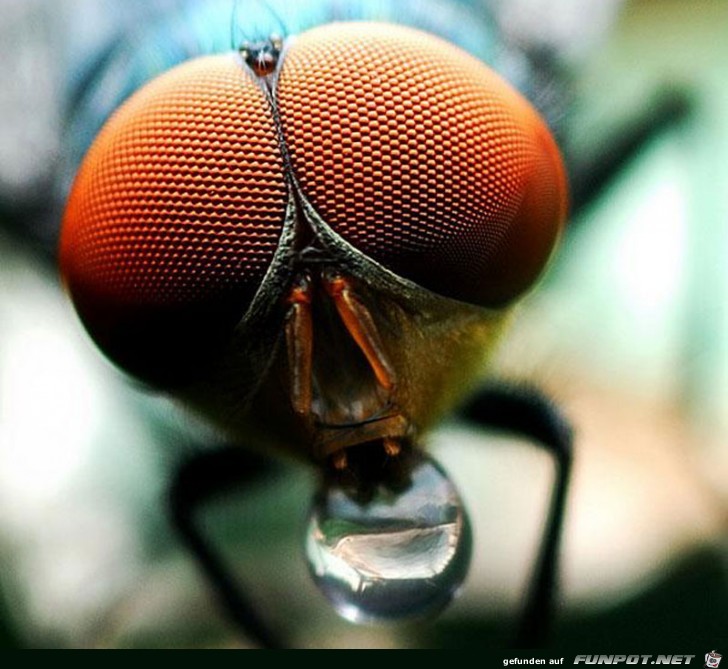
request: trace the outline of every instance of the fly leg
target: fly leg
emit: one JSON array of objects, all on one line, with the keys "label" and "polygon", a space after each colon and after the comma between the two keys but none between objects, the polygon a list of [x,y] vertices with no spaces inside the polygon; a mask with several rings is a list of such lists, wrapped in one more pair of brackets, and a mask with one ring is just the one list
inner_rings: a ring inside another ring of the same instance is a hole
[{"label": "fly leg", "polygon": [[555,597],[558,586],[560,543],[572,461],[572,429],[564,416],[553,403],[536,389],[508,386],[484,388],[465,406],[462,413],[465,419],[480,426],[525,437],[544,449],[553,457],[556,467],[556,474],[547,518],[534,568],[530,580],[529,589],[513,647],[527,648],[540,647],[546,643],[553,624]]},{"label": "fly leg", "polygon": [[233,573],[197,524],[197,511],[209,500],[227,491],[240,487],[260,474],[265,465],[239,448],[227,448],[201,453],[183,465],[177,472],[170,489],[168,499],[169,510],[173,525],[188,549],[195,557],[199,566],[211,585],[220,606],[228,618],[247,639],[265,648],[279,648],[283,646],[282,638],[260,616],[258,608]]},{"label": "fly leg", "polygon": [[607,136],[596,142],[596,148],[590,146],[583,149],[567,151],[566,156],[570,175],[572,220],[577,220],[582,213],[598,200],[607,188],[616,180],[656,137],[675,127],[689,116],[692,111],[692,104],[686,93],[680,92],[658,94],[647,110],[627,121]]}]

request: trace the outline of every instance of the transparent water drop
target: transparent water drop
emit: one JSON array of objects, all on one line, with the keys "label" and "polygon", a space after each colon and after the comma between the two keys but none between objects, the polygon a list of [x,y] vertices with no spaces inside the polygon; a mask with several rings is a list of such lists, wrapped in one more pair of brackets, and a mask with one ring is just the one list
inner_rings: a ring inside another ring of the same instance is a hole
[{"label": "transparent water drop", "polygon": [[342,616],[354,622],[365,622],[411,618],[437,612],[451,600],[467,573],[471,551],[471,534],[468,518],[455,487],[441,468],[425,454],[410,453],[404,463],[400,457],[394,474],[368,486],[356,489],[336,481],[327,481],[318,492],[311,512],[306,541],[306,553],[314,580]]}]

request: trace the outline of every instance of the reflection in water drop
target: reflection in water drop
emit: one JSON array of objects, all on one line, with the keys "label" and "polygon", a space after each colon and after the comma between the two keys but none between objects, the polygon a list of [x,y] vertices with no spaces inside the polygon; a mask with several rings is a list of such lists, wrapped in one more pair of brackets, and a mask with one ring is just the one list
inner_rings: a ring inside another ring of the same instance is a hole
[{"label": "reflection in water drop", "polygon": [[408,480],[394,489],[391,484],[379,483],[362,496],[334,482],[328,481],[317,494],[311,514],[306,543],[306,554],[315,581],[343,617],[356,622],[405,618],[436,612],[449,602],[465,577],[470,560],[471,542],[469,523],[456,489],[441,469],[425,455],[411,453],[407,459]]}]

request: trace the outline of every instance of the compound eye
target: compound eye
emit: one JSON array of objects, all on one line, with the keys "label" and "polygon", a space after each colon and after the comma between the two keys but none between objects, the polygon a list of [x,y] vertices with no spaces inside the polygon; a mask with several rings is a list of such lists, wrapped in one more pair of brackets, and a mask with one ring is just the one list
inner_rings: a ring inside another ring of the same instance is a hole
[{"label": "compound eye", "polygon": [[561,157],[547,127],[529,103],[482,63],[438,38],[413,30],[384,24],[354,23],[324,26],[301,35],[287,52],[277,93],[282,129],[296,176],[305,195],[329,226],[355,247],[394,272],[442,295],[484,306],[500,306],[516,298],[534,282],[549,257],[565,218],[567,189]]},{"label": "compound eye", "polygon": [[83,162],[70,195],[63,224],[60,253],[61,270],[76,307],[89,333],[112,360],[136,376],[159,384],[184,378],[231,330],[249,306],[274,255],[282,229],[287,196],[282,159],[273,117],[265,96],[233,55],[203,58],[185,63],[148,84],[123,105],[104,127]]}]

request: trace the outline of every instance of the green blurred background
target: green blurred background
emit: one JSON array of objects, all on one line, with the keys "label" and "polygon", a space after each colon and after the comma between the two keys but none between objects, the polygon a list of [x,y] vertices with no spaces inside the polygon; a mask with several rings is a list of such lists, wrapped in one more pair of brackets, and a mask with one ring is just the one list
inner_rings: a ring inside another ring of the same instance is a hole
[{"label": "green blurred background", "polygon": [[[728,2],[721,0],[629,0],[603,38],[572,56],[575,91],[569,140],[573,156],[593,157],[632,124],[649,117],[662,93],[679,95],[690,103],[683,120],[659,129],[573,225],[541,288],[526,299],[490,373],[536,384],[553,396],[573,421],[577,437],[576,463],[565,532],[561,610],[552,648],[577,652],[728,652],[728,153]],[[17,65],[3,74],[29,83],[0,102],[0,348],[0,647],[245,647],[219,612],[202,578],[166,523],[162,501],[174,464],[214,437],[164,398],[141,393],[101,358],[82,332],[43,247],[12,229],[29,187],[35,198],[63,145],[51,102],[36,103],[36,95],[54,96],[54,79],[36,45],[63,27],[43,19],[47,3],[0,0],[8,22],[0,30],[0,56]],[[452,421],[429,439],[432,448],[460,487],[472,514],[477,550],[462,596],[436,621],[386,627],[359,627],[340,621],[308,580],[301,548],[307,505],[315,483],[314,472],[282,463],[271,476],[217,502],[203,517],[210,534],[245,576],[266,615],[301,647],[504,647],[515,624],[544,514],[552,473],[548,458],[525,442],[473,431]],[[590,21],[588,2],[575,13],[585,26]]]}]

